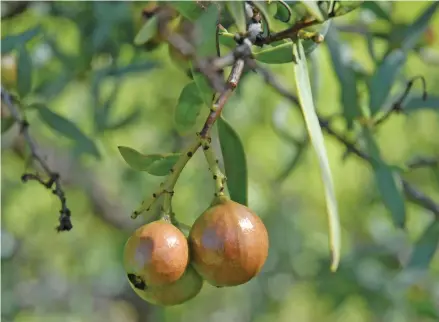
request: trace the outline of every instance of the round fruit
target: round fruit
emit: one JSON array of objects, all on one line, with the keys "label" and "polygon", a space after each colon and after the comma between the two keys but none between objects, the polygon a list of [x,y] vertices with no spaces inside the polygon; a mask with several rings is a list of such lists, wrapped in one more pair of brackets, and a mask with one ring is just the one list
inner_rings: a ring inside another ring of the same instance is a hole
[{"label": "round fruit", "polygon": [[200,275],[189,265],[183,276],[175,282],[164,286],[148,286],[138,277],[132,274],[128,274],[129,283],[138,296],[150,303],[158,305],[169,306],[181,304],[195,297],[201,290],[203,285],[203,281]]},{"label": "round fruit", "polygon": [[208,283],[215,286],[234,286],[246,283],[259,273],[268,255],[268,233],[261,219],[248,208],[238,203],[223,197],[218,199],[212,207],[208,209],[196,220],[191,229],[189,237],[189,244],[193,266]]},{"label": "round fruit", "polygon": [[141,277],[144,282],[147,286],[158,285],[163,285],[175,282],[182,277],[187,267],[189,260],[187,240],[181,231],[173,225],[163,220],[159,220],[142,226],[136,230],[126,243],[124,251],[124,264],[126,272]]}]

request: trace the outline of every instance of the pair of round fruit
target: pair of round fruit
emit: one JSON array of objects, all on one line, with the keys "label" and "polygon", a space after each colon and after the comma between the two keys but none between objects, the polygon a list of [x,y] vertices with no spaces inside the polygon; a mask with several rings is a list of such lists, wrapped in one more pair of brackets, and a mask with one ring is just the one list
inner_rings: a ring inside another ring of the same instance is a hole
[{"label": "pair of round fruit", "polygon": [[164,220],[155,221],[138,228],[128,240],[124,250],[124,264],[129,282],[134,291],[144,300],[153,304],[169,306],[183,303],[193,298],[200,292],[203,285],[203,280],[216,287],[235,286],[246,283],[259,273],[268,255],[268,234],[262,221],[248,208],[225,197],[221,197],[197,219],[191,228],[188,238],[175,226]]}]

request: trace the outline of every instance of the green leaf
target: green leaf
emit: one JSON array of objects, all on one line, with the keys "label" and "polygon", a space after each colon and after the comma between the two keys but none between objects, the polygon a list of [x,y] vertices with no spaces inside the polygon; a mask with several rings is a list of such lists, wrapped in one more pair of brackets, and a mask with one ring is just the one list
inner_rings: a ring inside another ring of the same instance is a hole
[{"label": "green leaf", "polygon": [[417,269],[426,270],[429,266],[432,259],[439,246],[439,220],[434,220],[426,229],[416,243],[406,267],[410,269]]},{"label": "green leaf", "polygon": [[236,47],[236,43],[234,39],[234,34],[229,33],[220,31],[219,34],[219,41],[220,43],[228,48],[232,49]]},{"label": "green leaf", "polygon": [[351,65],[351,61],[344,58],[343,52],[344,44],[340,42],[337,31],[333,28],[331,28],[326,37],[325,41],[328,47],[332,61],[332,65],[337,76],[340,86],[340,97],[343,109],[343,113],[348,129],[352,129],[354,120],[360,116],[360,111],[358,93],[356,75],[354,70]]},{"label": "green leaf", "polygon": [[138,108],[133,111],[123,118],[119,120],[106,125],[105,128],[107,130],[117,130],[125,127],[132,124],[136,123],[141,115],[141,112],[142,108]]},{"label": "green leaf", "polygon": [[286,23],[290,20],[292,16],[292,12],[291,8],[287,4],[282,1],[276,1],[275,5],[277,6],[277,10],[275,16],[274,14],[274,18]]},{"label": "green leaf", "polygon": [[425,99],[424,101],[422,96],[411,96],[413,97],[409,97],[403,102],[402,106],[404,111],[408,113],[415,112],[419,110],[426,109],[431,109],[439,112],[439,96],[428,96],[426,100]]},{"label": "green leaf", "polygon": [[381,110],[389,95],[392,87],[400,71],[406,60],[407,56],[403,51],[398,49],[393,51],[387,56],[383,60],[374,73],[370,80],[369,87],[369,97],[370,95],[369,108],[372,116],[374,116],[377,112]]},{"label": "green leaf", "polygon": [[323,21],[324,19],[324,18],[317,3],[318,2],[310,1],[302,1],[302,3],[306,8],[309,13],[319,21]]},{"label": "green leaf", "polygon": [[235,22],[239,32],[245,32],[246,30],[246,19],[244,5],[246,3],[239,1],[228,1],[226,4],[229,12],[230,14],[233,18]]},{"label": "green leaf", "polygon": [[154,15],[144,23],[144,24],[135,37],[134,42],[134,44],[139,46],[144,44],[150,40],[157,34],[158,28],[158,20],[157,16]]},{"label": "green leaf", "polygon": [[225,172],[227,179],[227,186],[232,200],[246,206],[248,205],[248,178],[246,157],[243,145],[237,133],[227,121],[222,116],[217,120],[219,134],[220,144],[224,162]]},{"label": "green leaf", "polygon": [[201,97],[196,83],[192,81],[184,87],[180,95],[177,106],[175,110],[174,118],[177,128],[178,132],[185,132],[191,129],[195,124],[198,116],[200,112],[203,101]]},{"label": "green leaf", "polygon": [[401,49],[406,52],[414,48],[419,41],[423,34],[427,28],[432,17],[436,11],[439,5],[439,1],[434,1],[419,17],[412,25],[407,27],[403,32],[403,38],[401,41]]},{"label": "green leaf", "polygon": [[254,54],[255,59],[263,63],[272,64],[281,64],[288,63],[294,60],[293,49],[293,42],[288,42],[283,44],[263,50]]},{"label": "green leaf", "polygon": [[195,71],[195,70],[192,65],[191,67],[192,75],[193,75],[193,79],[195,82],[199,91],[199,94],[206,105],[209,109],[212,105],[212,100],[214,92],[204,75]]},{"label": "green leaf", "polygon": [[165,176],[169,174],[172,168],[178,160],[181,154],[179,153],[157,154],[144,155],[133,149],[128,147],[123,146],[119,146],[118,149],[124,160],[129,166],[135,170],[139,171],[143,171],[155,176]]},{"label": "green leaf", "polygon": [[43,122],[58,133],[76,142],[77,146],[83,151],[96,157],[96,158],[100,158],[99,152],[94,142],[89,138],[73,123],[69,120],[57,114],[49,109],[45,106],[39,105],[37,109],[39,116]]},{"label": "green leaf", "polygon": [[11,116],[7,117],[2,117],[1,120],[1,132],[2,134],[9,130],[15,122],[14,118]]},{"label": "green leaf", "polygon": [[1,40],[1,53],[4,54],[9,52],[22,46],[33,38],[40,33],[41,29],[41,25],[40,27],[39,25],[35,27],[27,30],[22,33],[14,35],[10,35],[5,37]]},{"label": "green leaf", "polygon": [[363,127],[363,134],[366,144],[368,152],[372,159],[371,163],[374,171],[375,181],[382,199],[385,206],[391,213],[394,223],[398,227],[402,228],[405,226],[406,216],[405,204],[403,194],[399,177],[396,176],[393,169],[382,161],[379,148],[372,135],[369,129]]},{"label": "green leaf", "polygon": [[377,17],[387,21],[390,22],[392,21],[390,14],[385,10],[384,9],[381,2],[379,1],[365,1],[362,7],[374,13]]},{"label": "green leaf", "polygon": [[197,19],[196,23],[196,28],[198,35],[197,54],[200,56],[209,56],[216,55],[216,41],[217,23],[219,15],[218,8],[216,5],[210,5],[206,11]]},{"label": "green leaf", "polygon": [[32,63],[31,58],[28,53],[24,45],[22,45],[19,50],[17,65],[17,89],[19,94],[22,99],[31,92],[32,86]]},{"label": "green leaf", "polygon": [[328,212],[329,232],[329,239],[332,259],[331,270],[335,271],[339,265],[340,257],[341,240],[340,233],[340,226],[337,205],[332,177],[321,128],[319,122],[314,106],[305,53],[301,42],[299,41],[293,45],[293,52],[298,63],[294,63],[294,71],[297,90],[301,107],[310,139],[318,158],[324,185],[326,202]]},{"label": "green leaf", "polygon": [[195,21],[197,19],[203,14],[203,9],[195,2],[197,1],[172,1],[167,3],[173,7],[173,8],[179,12],[182,16],[191,21]]}]

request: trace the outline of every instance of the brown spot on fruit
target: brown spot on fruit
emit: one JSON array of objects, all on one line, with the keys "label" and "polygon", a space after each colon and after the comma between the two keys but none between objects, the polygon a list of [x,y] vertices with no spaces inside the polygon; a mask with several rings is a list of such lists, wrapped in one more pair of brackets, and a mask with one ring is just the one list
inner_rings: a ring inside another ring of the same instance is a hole
[{"label": "brown spot on fruit", "polygon": [[180,279],[170,284],[162,286],[148,286],[144,289],[137,288],[130,280],[130,285],[137,295],[147,302],[158,305],[171,306],[181,304],[195,297],[201,290],[203,285],[203,281],[199,274],[195,271],[193,267],[189,265],[184,274]]},{"label": "brown spot on fruit", "polygon": [[163,285],[175,282],[182,277],[187,267],[189,261],[187,240],[180,230],[171,224],[161,220],[139,227],[128,240],[125,246],[124,253],[124,265],[127,272],[134,274],[143,280],[148,287],[154,285]]},{"label": "brown spot on fruit", "polygon": [[246,283],[259,273],[267,258],[269,244],[267,231],[261,219],[248,208],[240,204],[222,197],[220,202],[204,212],[194,223],[190,232],[189,241],[193,266],[206,281],[215,286],[234,286]]}]

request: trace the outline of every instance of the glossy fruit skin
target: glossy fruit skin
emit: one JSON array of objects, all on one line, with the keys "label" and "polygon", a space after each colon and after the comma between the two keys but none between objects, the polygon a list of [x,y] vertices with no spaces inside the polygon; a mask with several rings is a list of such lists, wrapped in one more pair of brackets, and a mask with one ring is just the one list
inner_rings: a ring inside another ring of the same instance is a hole
[{"label": "glossy fruit skin", "polygon": [[229,199],[223,198],[215,205],[207,210],[196,220],[191,229],[188,240],[191,253],[192,264],[199,274],[210,284],[214,286],[234,286],[246,283],[259,273],[267,258],[269,245],[268,233],[261,219],[248,208]]},{"label": "glossy fruit skin", "polygon": [[146,285],[151,286],[158,286],[172,283],[180,279],[184,273],[189,263],[189,253],[187,240],[181,231],[173,225],[163,220],[158,220],[142,226],[135,231],[125,244],[124,255],[124,266],[127,273],[141,277]]},{"label": "glossy fruit skin", "polygon": [[203,285],[203,281],[201,277],[190,264],[181,278],[175,282],[164,286],[151,286],[149,287],[144,284],[133,276],[128,276],[129,282],[130,285],[137,295],[146,301],[152,304],[166,306],[172,306],[181,304],[195,297],[201,290]]}]

